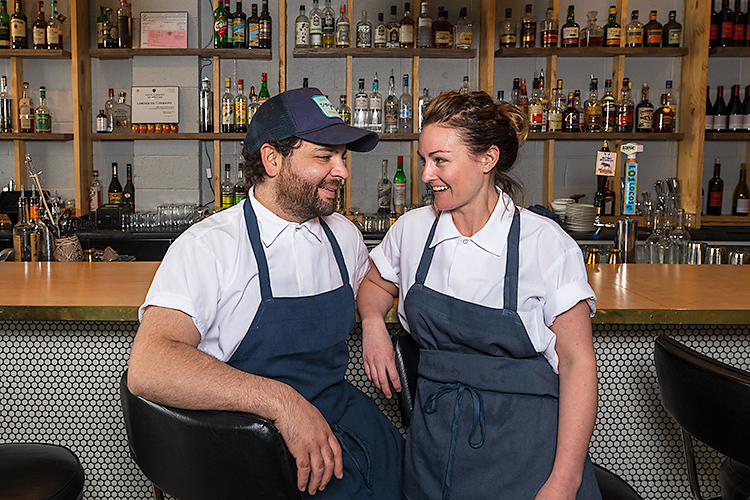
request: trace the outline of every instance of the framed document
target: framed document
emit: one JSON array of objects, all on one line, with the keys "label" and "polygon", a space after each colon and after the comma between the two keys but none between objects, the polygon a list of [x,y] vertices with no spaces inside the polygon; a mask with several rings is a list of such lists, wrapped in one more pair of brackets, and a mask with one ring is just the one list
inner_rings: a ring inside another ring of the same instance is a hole
[{"label": "framed document", "polygon": [[187,48],[187,37],[188,15],[187,11],[177,11],[175,12],[141,12],[140,17],[140,48]]},{"label": "framed document", "polygon": [[179,87],[132,87],[132,123],[177,124],[179,121]]}]

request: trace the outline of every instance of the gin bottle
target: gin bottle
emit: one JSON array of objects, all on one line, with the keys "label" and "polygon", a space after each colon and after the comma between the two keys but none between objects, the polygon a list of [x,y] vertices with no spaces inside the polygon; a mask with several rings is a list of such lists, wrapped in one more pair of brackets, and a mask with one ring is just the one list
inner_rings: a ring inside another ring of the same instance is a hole
[{"label": "gin bottle", "polygon": [[209,133],[213,132],[213,127],[212,112],[213,104],[212,94],[210,86],[210,81],[208,77],[204,77],[201,83],[201,88],[199,94],[199,132],[204,133]]},{"label": "gin bottle", "polygon": [[[367,48],[372,48],[372,25],[367,19],[367,14],[366,10],[362,10],[361,20],[356,24],[356,47]],[[382,13],[381,15],[381,22],[382,20]]]},{"label": "gin bottle", "polygon": [[395,94],[395,79],[392,71],[389,80],[389,91],[384,104],[384,133],[398,133],[399,101]]},{"label": "gin bottle", "polygon": [[376,48],[384,48],[387,46],[388,34],[388,28],[383,19],[383,13],[378,13],[378,23],[375,28],[373,34],[373,46]]},{"label": "gin bottle", "polygon": [[418,132],[421,132],[422,126],[422,122],[425,109],[429,103],[431,99],[428,88],[424,88],[423,93],[419,96],[418,103],[418,121],[417,126]]},{"label": "gin bottle", "polygon": [[408,74],[403,74],[403,86],[402,93],[399,99],[398,133],[413,133],[413,120],[412,97],[409,93],[408,88]]},{"label": "gin bottle", "polygon": [[373,83],[373,90],[368,99],[368,129],[377,132],[381,132],[383,128],[383,107],[382,96],[378,91],[378,86],[377,71]]},{"label": "gin bottle", "polygon": [[321,10],[319,9],[318,0],[313,0],[313,8],[310,13],[309,25],[310,43],[310,47],[322,47],[323,43],[322,16]]},{"label": "gin bottle", "polygon": [[360,78],[358,82],[359,87],[354,99],[354,107],[353,126],[361,128],[368,128],[368,96],[364,89],[364,79]]},{"label": "gin bottle", "polygon": [[391,9],[390,19],[387,26],[387,35],[386,48],[400,48],[400,38],[399,32],[400,26],[399,21],[397,17],[397,7],[392,4]]}]

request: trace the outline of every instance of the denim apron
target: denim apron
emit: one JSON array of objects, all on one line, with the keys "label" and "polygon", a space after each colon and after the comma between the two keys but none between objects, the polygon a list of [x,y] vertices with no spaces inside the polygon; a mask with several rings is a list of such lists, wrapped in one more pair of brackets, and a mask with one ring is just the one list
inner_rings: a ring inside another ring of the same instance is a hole
[{"label": "denim apron", "polygon": [[[509,235],[507,262],[504,280],[504,308],[496,309],[461,300],[427,288],[424,284],[434,253],[434,247],[429,248],[437,226],[437,219],[430,232],[417,270],[415,283],[408,291],[404,304],[412,335],[420,345],[420,361],[415,406],[406,446],[403,494],[410,499],[485,499],[532,500],[550,475],[554,461],[557,439],[559,380],[546,359],[534,349],[517,311],[520,216],[516,207]],[[601,499],[591,464],[587,457],[577,499]]]},{"label": "denim apron", "polygon": [[349,359],[346,339],[355,324],[355,302],[342,252],[333,233],[321,217],[320,221],[332,249],[343,283],[341,287],[316,295],[300,297],[274,297],[271,288],[268,266],[259,231],[257,219],[250,201],[244,201],[244,213],[248,234],[257,263],[261,293],[261,302],[250,326],[228,364],[240,370],[284,382],[296,390],[319,410],[331,427],[343,450],[344,476],[340,481],[333,477],[323,492],[315,494],[314,499],[346,500],[363,498],[400,499],[400,479],[404,439],[374,402],[344,379]]}]

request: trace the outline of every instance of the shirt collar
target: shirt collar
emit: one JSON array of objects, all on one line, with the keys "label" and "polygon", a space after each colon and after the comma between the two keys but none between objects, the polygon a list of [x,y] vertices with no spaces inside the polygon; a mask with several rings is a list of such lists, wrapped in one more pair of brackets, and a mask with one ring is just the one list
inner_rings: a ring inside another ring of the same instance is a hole
[{"label": "shirt collar", "polygon": [[456,228],[450,211],[441,212],[433,240],[429,246],[433,247],[444,241],[457,238],[463,238],[471,241],[484,250],[497,256],[501,256],[505,253],[507,245],[507,237],[509,233],[515,207],[511,197],[498,189],[499,199],[486,224],[477,233],[470,237],[463,236]]},{"label": "shirt collar", "polygon": [[318,217],[311,219],[300,224],[283,219],[267,208],[254,196],[254,187],[250,187],[248,194],[248,198],[256,215],[258,222],[261,240],[266,248],[271,246],[285,230],[305,230],[316,238],[320,242],[324,242],[324,232],[322,226]]}]

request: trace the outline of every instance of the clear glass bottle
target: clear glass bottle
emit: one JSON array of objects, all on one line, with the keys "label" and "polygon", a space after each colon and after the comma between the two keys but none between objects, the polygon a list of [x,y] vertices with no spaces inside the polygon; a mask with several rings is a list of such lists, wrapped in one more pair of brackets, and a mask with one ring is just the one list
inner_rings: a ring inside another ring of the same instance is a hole
[{"label": "clear glass bottle", "polygon": [[231,169],[230,164],[226,163],[225,166],[224,175],[224,179],[220,187],[221,193],[221,208],[224,209],[229,208],[234,205],[234,184],[231,179]]},{"label": "clear glass bottle", "polygon": [[610,78],[605,81],[605,91],[601,100],[602,122],[602,131],[607,132],[615,132],[617,127],[617,109],[616,100],[612,92],[612,82]]},{"label": "clear glass bottle", "polygon": [[18,221],[13,227],[12,232],[15,261],[22,262],[34,262],[38,260],[38,234],[36,226],[29,221],[28,214],[28,200],[22,187],[18,203]]},{"label": "clear glass bottle", "polygon": [[235,121],[234,116],[234,97],[231,92],[231,79],[228,77],[225,78],[225,91],[222,96],[221,105],[222,114],[221,123],[221,133],[229,133],[234,131],[234,125]]},{"label": "clear glass bottle", "polygon": [[406,2],[404,5],[404,15],[400,22],[399,29],[399,43],[401,48],[413,48],[415,45],[415,24],[410,11],[410,3]]},{"label": "clear glass bottle", "polygon": [[393,74],[393,70],[391,70],[391,74],[389,78],[389,87],[388,94],[385,100],[384,107],[384,133],[398,133],[399,101],[395,94],[395,79]]},{"label": "clear glass bottle", "polygon": [[617,127],[616,132],[632,132],[634,123],[633,117],[634,113],[634,104],[630,97],[630,82],[628,78],[624,78],[620,96],[616,104],[617,108]]},{"label": "clear glass bottle", "polygon": [[351,108],[347,105],[347,101],[346,94],[340,94],[340,103],[337,111],[343,122],[347,125],[351,125]]},{"label": "clear glass bottle", "polygon": [[23,82],[23,93],[18,105],[19,107],[19,126],[20,132],[34,132],[34,108],[32,99],[29,93],[29,86],[28,82]]},{"label": "clear glass bottle", "polygon": [[244,89],[244,79],[238,79],[238,93],[234,100],[234,132],[244,133],[247,132],[248,123],[247,116],[248,101],[243,91]]},{"label": "clear glass bottle", "polygon": [[368,128],[369,114],[368,116],[369,103],[368,96],[364,88],[365,80],[361,77],[358,81],[358,90],[354,98],[353,126],[361,128]]},{"label": "clear glass bottle", "polygon": [[105,103],[104,109],[107,116],[108,124],[108,132],[114,132],[114,117],[112,114],[112,110],[116,104],[116,100],[114,94],[114,89],[109,87],[108,92],[108,99]]},{"label": "clear glass bottle", "polygon": [[454,43],[455,48],[467,49],[472,47],[473,41],[473,23],[467,18],[467,8],[463,6],[460,10],[459,20],[454,27],[455,38]]},{"label": "clear glass bottle", "polygon": [[675,258],[674,263],[681,264],[687,264],[687,255],[688,245],[691,240],[691,236],[689,232],[685,227],[685,210],[679,207],[676,211],[675,226],[670,233],[670,237],[675,247]]},{"label": "clear glass bottle", "polygon": [[383,108],[382,95],[378,92],[379,81],[378,83],[377,71],[373,83],[373,89],[368,98],[368,129],[375,132],[382,132],[383,126]]},{"label": "clear glass bottle", "polygon": [[386,215],[390,213],[391,209],[392,184],[389,178],[388,167],[388,160],[383,158],[382,162],[381,173],[381,177],[377,184],[378,204],[378,208],[377,213],[380,215]]},{"label": "clear glass bottle", "polygon": [[532,10],[532,4],[526,4],[525,9],[525,14],[521,20],[521,47],[531,48],[536,46],[536,31],[537,21],[536,16],[533,15]]},{"label": "clear glass bottle", "polygon": [[51,0],[51,12],[49,20],[47,23],[47,49],[63,49],[63,34],[62,23],[58,14],[57,7],[57,0]]},{"label": "clear glass bottle", "polygon": [[658,252],[658,262],[654,263],[667,264],[672,264],[676,263],[678,249],[676,243],[671,237],[672,228],[670,218],[665,217],[663,221],[663,226],[657,246]]},{"label": "clear glass bottle", "polygon": [[92,181],[89,187],[89,209],[91,213],[95,213],[98,208],[102,205],[102,187],[101,182],[99,178],[99,174],[98,170],[93,170],[93,176]]},{"label": "clear glass bottle", "polygon": [[644,35],[643,24],[638,20],[639,14],[639,10],[633,10],[631,14],[631,21],[626,26],[626,47],[642,47]]},{"label": "clear glass bottle", "polygon": [[199,132],[204,133],[213,133],[213,121],[212,117],[213,109],[213,96],[210,85],[210,79],[207,77],[203,77],[201,84],[201,88],[199,92]]},{"label": "clear glass bottle", "polygon": [[590,87],[588,99],[584,103],[584,131],[589,132],[600,132],[602,129],[602,106],[598,96],[598,79],[591,76]]},{"label": "clear glass bottle", "polygon": [[3,75],[0,79],[0,132],[5,133],[13,132],[13,120],[12,116],[13,110],[13,102],[7,84],[7,77]]},{"label": "clear glass bottle", "polygon": [[603,40],[603,28],[596,24],[598,12],[596,11],[589,11],[587,14],[587,25],[580,30],[580,39],[579,46],[586,47],[601,47]]},{"label": "clear glass bottle", "polygon": [[330,48],[335,46],[335,14],[331,5],[331,0],[326,0],[324,9],[323,9],[321,18],[322,20],[322,37],[323,47]]},{"label": "clear glass bottle", "polygon": [[258,97],[254,90],[254,86],[251,86],[250,92],[248,98],[248,115],[247,119],[248,125],[252,120],[252,119],[260,106],[261,103],[258,101]]},{"label": "clear glass bottle", "polygon": [[420,5],[420,15],[417,20],[417,37],[416,44],[417,48],[428,48],[432,46],[432,27],[433,21],[428,12],[428,2],[423,1]]},{"label": "clear glass bottle", "polygon": [[299,14],[295,20],[295,48],[306,48],[310,46],[310,21],[305,12],[305,6],[301,4]]},{"label": "clear glass bottle", "polygon": [[517,36],[516,24],[512,17],[512,8],[505,8],[505,19],[501,21],[499,27],[500,47],[504,47],[511,48],[516,46]]},{"label": "clear glass bottle", "polygon": [[42,85],[39,90],[40,97],[39,98],[39,104],[34,113],[35,127],[35,132],[40,133],[51,133],[51,129],[52,123],[50,110],[46,102],[46,88]]},{"label": "clear glass bottle", "polygon": [[386,48],[400,48],[400,38],[399,31],[400,25],[399,21],[397,17],[397,7],[392,4],[390,12],[390,17],[389,21],[387,25],[387,35]]},{"label": "clear glass bottle", "polygon": [[346,14],[346,4],[340,4],[340,15],[336,22],[336,48],[348,48],[350,45],[350,22]]},{"label": "clear glass bottle", "polygon": [[403,74],[403,80],[402,93],[399,99],[398,130],[399,133],[413,133],[413,120],[412,97],[409,93],[409,78],[408,74]]},{"label": "clear glass bottle", "polygon": [[542,47],[557,47],[559,39],[559,21],[554,15],[554,9],[550,7],[546,12],[546,17],[542,23],[541,31],[542,43]]},{"label": "clear glass bottle", "polygon": [[378,48],[384,48],[387,46],[388,36],[388,27],[384,21],[384,17],[382,12],[378,14],[378,22],[372,32],[373,47]]},{"label": "clear glass bottle", "polygon": [[113,132],[120,133],[126,133],[131,132],[131,106],[126,103],[126,92],[122,91],[118,93],[118,101],[114,106],[112,110],[113,118]]},{"label": "clear glass bottle", "polygon": [[131,11],[130,4],[125,0],[120,0],[120,6],[117,12],[117,21],[118,43],[119,48],[132,48],[131,23]]},{"label": "clear glass bottle", "polygon": [[459,94],[466,94],[470,92],[471,90],[469,83],[469,79],[468,75],[463,77],[463,82],[461,86],[458,90]]},{"label": "clear glass bottle", "polygon": [[664,217],[663,212],[658,208],[654,213],[651,233],[646,240],[646,245],[647,263],[652,264],[662,263],[659,248],[659,243],[661,239],[663,230],[663,221]]},{"label": "clear glass bottle", "polygon": [[422,126],[422,122],[425,108],[429,103],[431,99],[428,88],[424,88],[422,93],[419,97],[418,102],[418,114],[417,118],[418,120],[417,127],[417,131],[421,133]]},{"label": "clear glass bottle", "polygon": [[[367,19],[367,14],[366,10],[362,10],[361,19],[356,26],[356,47],[367,48],[371,48],[373,45],[373,40],[372,25]],[[382,23],[382,13],[381,15],[381,25]]]},{"label": "clear glass bottle", "polygon": [[561,88],[554,87],[551,92],[549,109],[547,121],[547,132],[562,132],[562,125],[564,106],[561,105],[561,96],[563,93]]},{"label": "clear glass bottle", "polygon": [[310,47],[323,47],[322,15],[322,13],[320,9],[318,0],[313,0],[313,8],[310,13]]},{"label": "clear glass bottle", "polygon": [[532,82],[532,93],[529,102],[528,109],[529,131],[532,132],[542,132],[543,122],[543,107],[539,87],[539,81],[538,77],[535,77]]}]

